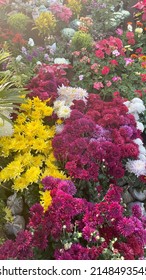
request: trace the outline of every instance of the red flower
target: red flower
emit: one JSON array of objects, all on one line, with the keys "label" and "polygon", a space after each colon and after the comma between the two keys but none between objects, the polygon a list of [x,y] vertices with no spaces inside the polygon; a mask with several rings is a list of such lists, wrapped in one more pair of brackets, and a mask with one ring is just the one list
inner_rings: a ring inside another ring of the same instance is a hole
[{"label": "red flower", "polygon": [[142,74],[140,75],[141,77],[142,82],[146,82],[146,74]]},{"label": "red flower", "polygon": [[101,72],[103,76],[104,75],[107,75],[109,73],[110,69],[108,66],[104,66]]},{"label": "red flower", "polygon": [[146,183],[146,176],[141,175],[139,178],[143,183]]},{"label": "red flower", "polygon": [[119,97],[120,96],[120,92],[117,91],[113,93],[113,97]]},{"label": "red flower", "polygon": [[96,50],[95,53],[96,57],[100,58],[104,58],[104,52],[100,50]]},{"label": "red flower", "polygon": [[129,40],[134,38],[134,33],[129,31],[126,33],[126,38]]},{"label": "red flower", "polygon": [[142,53],[142,48],[137,48],[135,51],[135,53],[139,54]]},{"label": "red flower", "polygon": [[118,61],[114,59],[109,61],[111,62],[110,63],[113,65],[118,66]]},{"label": "red flower", "polygon": [[129,39],[128,42],[129,45],[135,45],[135,39],[131,38],[133,39]]},{"label": "red flower", "polygon": [[17,43],[22,45],[26,44],[26,42],[23,38],[21,34],[17,33],[16,33],[12,40],[13,43]]}]

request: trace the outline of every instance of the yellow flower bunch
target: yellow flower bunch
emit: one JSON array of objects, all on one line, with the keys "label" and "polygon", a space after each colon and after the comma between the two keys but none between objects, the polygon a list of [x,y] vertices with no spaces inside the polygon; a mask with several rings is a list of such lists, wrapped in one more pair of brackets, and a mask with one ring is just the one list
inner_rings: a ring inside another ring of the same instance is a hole
[{"label": "yellow flower bunch", "polygon": [[37,97],[32,100],[30,99],[26,101],[28,103],[22,104],[20,108],[21,112],[14,123],[14,134],[10,137],[0,137],[0,148],[1,156],[5,158],[9,157],[13,159],[0,171],[0,182],[5,182],[9,181],[12,182],[12,188],[16,191],[22,191],[30,185],[34,183],[39,184],[40,180],[46,176],[51,176],[62,179],[66,179],[66,176],[58,168],[54,157],[52,145],[52,139],[55,134],[55,125],[51,126],[44,123],[44,117],[51,116],[53,112],[53,108],[47,105],[48,100],[44,102]]},{"label": "yellow flower bunch", "polygon": [[47,11],[45,12],[41,12],[39,16],[35,21],[35,25],[37,25],[32,29],[37,29],[39,31],[39,35],[47,36],[52,35],[52,33],[54,30],[56,26],[57,21],[56,20],[54,16],[51,12]]},{"label": "yellow flower bunch", "polygon": [[40,191],[40,196],[41,194],[40,199],[40,203],[44,209],[44,212],[48,210],[48,208],[52,203],[52,198],[50,194],[50,191],[48,190],[44,191],[46,192]]},{"label": "yellow flower bunch", "polygon": [[79,16],[82,9],[82,0],[67,0],[67,5],[72,11],[76,16]]}]

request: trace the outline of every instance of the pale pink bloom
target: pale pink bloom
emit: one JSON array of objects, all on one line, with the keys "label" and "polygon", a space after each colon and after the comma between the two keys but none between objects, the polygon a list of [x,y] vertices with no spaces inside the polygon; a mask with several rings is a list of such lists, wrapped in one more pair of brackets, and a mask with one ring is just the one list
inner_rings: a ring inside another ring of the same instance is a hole
[{"label": "pale pink bloom", "polygon": [[103,83],[101,82],[95,82],[93,86],[93,88],[99,90],[104,87]]},{"label": "pale pink bloom", "polygon": [[116,35],[117,33],[120,37],[123,33],[123,30],[120,28],[119,27],[116,31]]},{"label": "pale pink bloom", "polygon": [[112,85],[111,81],[107,81],[106,84],[107,87],[110,87]]}]

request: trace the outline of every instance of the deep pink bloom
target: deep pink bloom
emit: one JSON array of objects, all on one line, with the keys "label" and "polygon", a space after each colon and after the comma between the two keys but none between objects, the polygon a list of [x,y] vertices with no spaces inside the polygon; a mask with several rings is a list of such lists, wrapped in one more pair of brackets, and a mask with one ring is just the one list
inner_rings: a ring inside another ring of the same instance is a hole
[{"label": "deep pink bloom", "polygon": [[126,218],[125,216],[122,220],[121,218],[120,221],[118,223],[118,229],[120,233],[121,234],[126,237],[134,233],[135,229],[135,227],[133,221],[132,222],[131,218]]},{"label": "deep pink bloom", "polygon": [[96,50],[95,52],[95,56],[102,59],[104,58],[104,52],[100,50]]},{"label": "deep pink bloom", "polygon": [[104,66],[101,71],[102,75],[106,75],[110,72],[110,68],[108,66]]}]

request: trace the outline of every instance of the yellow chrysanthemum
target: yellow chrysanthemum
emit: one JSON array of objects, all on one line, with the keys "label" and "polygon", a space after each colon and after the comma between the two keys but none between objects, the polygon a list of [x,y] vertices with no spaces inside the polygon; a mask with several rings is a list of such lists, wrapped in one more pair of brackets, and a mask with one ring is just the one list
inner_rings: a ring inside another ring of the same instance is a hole
[{"label": "yellow chrysanthemum", "polygon": [[27,170],[25,173],[25,175],[29,183],[32,184],[33,182],[36,183],[38,182],[39,177],[41,173],[41,171],[39,167],[31,166],[33,167],[31,167],[28,169]]},{"label": "yellow chrysanthemum", "polygon": [[27,188],[29,184],[29,180],[27,180],[27,178],[23,175],[19,176],[21,177],[16,178],[14,184],[13,183],[12,188],[16,191],[22,191]]},{"label": "yellow chrysanthemum", "polygon": [[41,167],[42,166],[44,161],[45,161],[45,156],[41,155],[37,155],[39,156],[33,156],[32,161],[32,165],[36,167],[39,167],[37,166]]},{"label": "yellow chrysanthemum", "polygon": [[3,181],[7,181],[14,178],[14,179],[22,173],[23,171],[24,170],[22,165],[21,162],[17,161],[12,161],[12,162],[8,164],[6,168],[3,169],[0,173],[0,180]]},{"label": "yellow chrysanthemum", "polygon": [[45,192],[41,191],[39,192],[41,196],[40,197],[40,203],[44,209],[44,212],[48,210],[48,208],[52,203],[52,198],[50,194],[50,191],[46,190]]},{"label": "yellow chrysanthemum", "polygon": [[62,179],[66,179],[66,177],[58,168],[56,164],[56,160],[53,154],[52,141],[55,134],[55,126],[51,126],[44,124],[44,117],[52,115],[53,109],[47,105],[48,101],[42,101],[37,97],[32,100],[28,99],[26,103],[21,105],[20,109],[20,113],[14,123],[14,132],[12,136],[8,137],[2,137],[0,143],[0,148],[1,156],[4,157],[12,156],[13,160],[5,167],[0,172],[0,181],[11,181],[12,188],[16,191],[22,191],[30,185],[34,183],[39,184],[40,180],[44,177],[50,175]]}]

